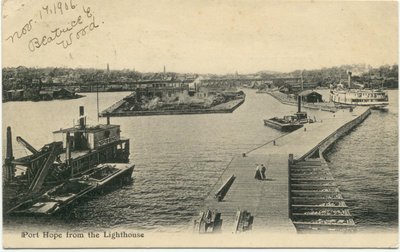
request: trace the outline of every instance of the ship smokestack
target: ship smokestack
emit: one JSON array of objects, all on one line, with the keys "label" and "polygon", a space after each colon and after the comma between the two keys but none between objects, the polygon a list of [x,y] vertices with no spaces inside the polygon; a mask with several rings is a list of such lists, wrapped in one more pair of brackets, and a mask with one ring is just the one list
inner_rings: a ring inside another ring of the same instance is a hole
[{"label": "ship smokestack", "polygon": [[79,109],[79,123],[80,129],[84,129],[85,127],[84,109],[84,106],[80,106]]},{"label": "ship smokestack", "polygon": [[12,161],[14,159],[13,155],[12,140],[12,136],[11,127],[7,127],[7,144],[6,157],[6,161]]},{"label": "ship smokestack", "polygon": [[350,90],[351,86],[351,80],[352,72],[349,71],[347,72],[348,76],[348,87]]},{"label": "ship smokestack", "polygon": [[302,112],[301,111],[301,97],[299,94],[297,99],[298,101],[298,113]]},{"label": "ship smokestack", "polygon": [[303,75],[303,71],[301,71],[301,89],[303,92],[304,88],[304,82]]}]

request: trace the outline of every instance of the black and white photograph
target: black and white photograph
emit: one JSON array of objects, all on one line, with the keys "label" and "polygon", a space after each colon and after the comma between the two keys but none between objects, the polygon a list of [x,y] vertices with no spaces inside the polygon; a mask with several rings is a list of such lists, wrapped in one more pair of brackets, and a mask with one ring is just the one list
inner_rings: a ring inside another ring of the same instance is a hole
[{"label": "black and white photograph", "polygon": [[2,0],[2,198],[3,248],[398,248],[398,125],[399,6],[397,1],[360,1],[184,0]]}]

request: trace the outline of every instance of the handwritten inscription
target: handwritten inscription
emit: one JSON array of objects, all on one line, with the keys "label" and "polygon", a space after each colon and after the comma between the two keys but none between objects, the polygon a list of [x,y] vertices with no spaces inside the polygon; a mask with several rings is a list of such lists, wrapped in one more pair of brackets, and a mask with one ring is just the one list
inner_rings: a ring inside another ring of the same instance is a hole
[{"label": "handwritten inscription", "polygon": [[[34,52],[40,48],[47,46],[51,44],[55,44],[65,49],[71,46],[73,42],[82,38],[99,27],[99,24],[96,23],[96,18],[90,7],[82,5],[80,8],[77,8],[78,4],[73,3],[73,0],[69,0],[69,2],[65,1],[59,1],[51,5],[42,6],[42,8],[39,12],[39,18],[42,19],[44,15],[48,15],[55,14],[62,15],[67,11],[71,10],[78,11],[78,15],[66,22],[66,24],[61,26],[51,28],[48,32],[39,36],[31,37],[28,41],[28,49],[30,52]],[[21,29],[6,37],[6,41],[14,42],[33,32],[33,24],[37,23],[35,19],[30,19]]]},{"label": "handwritten inscription", "polygon": [[30,31],[32,30],[32,25],[33,19],[30,19],[22,28],[21,30],[15,32],[11,35],[6,38],[6,40],[11,40],[11,41],[13,44],[15,39],[19,39],[23,37],[25,35]]},{"label": "handwritten inscription", "polygon": [[[59,14],[63,15],[66,11],[75,9],[77,5],[72,2],[74,1],[70,0],[69,2],[61,2],[53,3],[53,5],[47,5],[42,7],[42,10],[39,11],[40,18],[42,18],[44,14],[48,15],[55,14]],[[43,15],[42,13],[43,10]]]}]

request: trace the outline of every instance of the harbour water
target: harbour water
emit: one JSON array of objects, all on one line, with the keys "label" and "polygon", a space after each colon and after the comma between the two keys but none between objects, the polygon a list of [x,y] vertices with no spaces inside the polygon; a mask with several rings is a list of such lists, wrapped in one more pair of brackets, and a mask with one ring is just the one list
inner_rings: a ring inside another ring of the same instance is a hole
[{"label": "harbour water", "polygon": [[[4,220],[6,230],[23,227],[29,229],[45,228],[49,230],[87,230],[111,228],[120,228],[136,230],[169,231],[187,230],[190,219],[197,214],[197,210],[209,191],[233,156],[254,148],[280,135],[279,131],[265,127],[262,119],[295,112],[296,107],[283,105],[267,94],[255,94],[255,90],[246,90],[246,102],[231,114],[209,114],[111,118],[112,123],[121,125],[122,135],[131,139],[131,160],[136,164],[133,183],[113,192],[98,196],[77,206],[66,216],[43,218],[8,218]],[[329,164],[360,229],[377,228],[381,230],[394,230],[398,222],[398,129],[398,101],[397,90],[389,90],[390,106],[388,112],[375,111],[358,127],[336,144],[328,155]],[[38,102],[12,102],[3,104],[3,139],[5,139],[5,126],[12,126],[14,140],[19,134],[37,148],[53,140],[51,132],[60,128],[71,126],[73,119],[77,120],[78,107],[83,104],[89,123],[97,123],[96,110],[96,93],[88,93],[84,98],[73,100]],[[100,110],[106,108],[130,93],[100,93]],[[26,151],[14,141],[14,152],[16,156],[26,155]],[[311,110],[309,114],[318,118],[320,112]],[[105,123],[105,119],[100,118],[100,122]]]}]

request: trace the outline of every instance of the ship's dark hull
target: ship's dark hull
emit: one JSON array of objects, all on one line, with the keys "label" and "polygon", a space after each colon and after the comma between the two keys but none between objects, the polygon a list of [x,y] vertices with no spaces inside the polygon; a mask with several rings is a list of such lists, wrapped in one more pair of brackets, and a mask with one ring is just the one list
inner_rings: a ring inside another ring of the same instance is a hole
[{"label": "ship's dark hull", "polygon": [[[38,199],[34,199],[27,201],[8,211],[8,214],[17,215],[52,215],[61,212],[66,209],[70,209],[82,198],[91,194],[113,190],[118,188],[132,180],[132,175],[134,168],[134,164],[125,169],[121,169],[113,174],[101,180],[97,181],[86,180],[89,175],[85,175],[79,179],[71,180],[68,183],[74,182],[83,184],[82,188],[75,191],[73,197],[58,197],[50,198],[47,200],[43,200],[43,196]],[[66,183],[54,188],[46,193],[47,195],[51,192],[63,187]],[[72,192],[64,189],[63,195],[72,194]],[[44,209],[37,209],[34,207],[41,207],[41,204]],[[116,164],[121,166],[122,164]],[[92,170],[96,172],[96,169]]]},{"label": "ship's dark hull", "polygon": [[294,123],[281,123],[276,121],[272,119],[266,119],[268,120],[264,120],[264,125],[278,130],[286,132],[290,132],[298,129],[304,126],[302,125],[304,124]]}]

